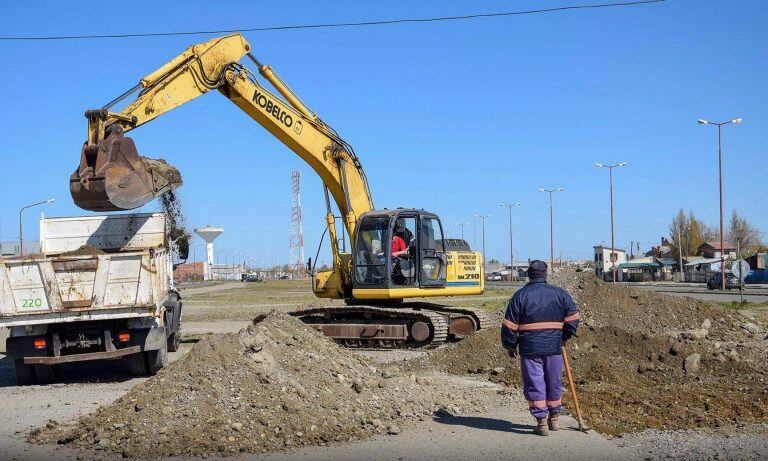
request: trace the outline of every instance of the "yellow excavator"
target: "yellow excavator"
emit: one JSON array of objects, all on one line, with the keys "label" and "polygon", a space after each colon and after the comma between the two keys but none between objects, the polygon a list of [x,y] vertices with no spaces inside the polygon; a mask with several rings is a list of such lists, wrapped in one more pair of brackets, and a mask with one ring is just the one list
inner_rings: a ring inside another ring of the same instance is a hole
[{"label": "yellow excavator", "polygon": [[[487,326],[487,316],[480,310],[419,301],[404,302],[410,298],[483,294],[484,280],[482,254],[472,251],[464,240],[446,238],[439,217],[422,209],[375,209],[364,170],[354,150],[335,130],[309,109],[270,67],[262,64],[251,53],[249,44],[239,33],[214,39],[190,47],[158,69],[142,78],[136,86],[100,109],[86,111],[88,135],[81,152],[80,164],[70,178],[70,192],[76,204],[87,211],[109,211],[135,209],[180,186],[182,181],[178,170],[163,161],[140,156],[133,141],[126,133],[187,102],[212,90],[217,90],[304,160],[322,179],[325,194],[327,230],[333,256],[332,270],[318,271],[308,262],[314,292],[319,298],[345,299],[344,306],[304,308],[291,313],[325,334],[348,347],[375,347],[392,348],[433,346],[468,335]],[[331,200],[335,202],[351,246],[346,252],[338,236]],[[238,61],[245,57],[253,62],[261,76],[282,98],[261,85],[259,77]]]}]

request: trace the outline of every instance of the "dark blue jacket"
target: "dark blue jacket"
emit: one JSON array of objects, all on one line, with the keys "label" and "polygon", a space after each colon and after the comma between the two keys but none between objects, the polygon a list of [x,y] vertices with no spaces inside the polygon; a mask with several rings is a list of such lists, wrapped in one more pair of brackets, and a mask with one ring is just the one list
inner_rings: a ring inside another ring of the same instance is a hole
[{"label": "dark blue jacket", "polygon": [[519,347],[520,356],[560,355],[563,341],[568,339],[576,332],[579,322],[580,314],[572,298],[565,290],[547,283],[545,278],[531,279],[527,284],[515,293],[509,302],[501,329],[502,346],[509,350]]}]

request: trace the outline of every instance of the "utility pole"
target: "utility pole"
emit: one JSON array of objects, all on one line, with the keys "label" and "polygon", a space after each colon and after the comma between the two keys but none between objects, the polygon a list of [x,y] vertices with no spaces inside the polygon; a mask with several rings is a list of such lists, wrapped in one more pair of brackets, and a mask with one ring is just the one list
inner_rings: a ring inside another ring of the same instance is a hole
[{"label": "utility pole", "polygon": [[614,165],[606,165],[599,163],[594,164],[598,167],[608,168],[609,172],[610,205],[610,216],[611,238],[611,255],[610,253],[612,277],[614,284],[616,281],[616,269],[615,265],[617,257],[615,253],[614,226],[614,217],[613,194],[613,181],[612,177],[613,169],[627,165],[627,162],[622,162]]},{"label": "utility pole", "polygon": [[509,214],[509,230],[510,252],[510,282],[514,282],[513,271],[514,273],[514,261],[513,238],[512,215],[512,208],[521,205],[521,203],[515,203],[509,204],[501,203],[500,206],[508,208]]},{"label": "utility pole", "polygon": [[[744,301],[743,295],[744,275],[740,261],[740,238],[737,238],[737,250],[736,257],[737,263],[739,270],[739,279],[740,301],[740,305],[743,305]],[[725,274],[723,270],[722,278],[725,278]]]},{"label": "utility pole", "polygon": [[55,202],[54,198],[42,201],[27,205],[23,207],[19,210],[19,256],[23,256],[24,252],[23,251],[23,241],[22,218],[22,213],[25,209],[44,204]]},{"label": "utility pole", "polygon": [[555,192],[559,192],[565,189],[561,187],[556,189],[549,189],[539,188],[539,191],[543,192],[547,192],[549,195],[550,229],[550,270],[554,272],[554,245],[553,216],[553,211],[552,194]]},{"label": "utility pole", "polygon": [[704,125],[715,125],[718,129],[718,155],[719,177],[719,197],[720,219],[720,241],[721,263],[721,290],[725,291],[726,287],[725,267],[724,238],[723,207],[722,167],[721,127],[725,125],[733,123],[734,124],[739,124],[742,122],[742,118],[738,118],[723,122],[712,122],[702,119],[698,119],[698,123]]},{"label": "utility pole", "polygon": [[684,282],[683,260],[682,255],[682,237],[681,228],[678,228],[678,242],[679,256],[680,278],[680,282]]},{"label": "utility pole", "polygon": [[481,219],[482,221],[482,251],[484,264],[484,266],[486,261],[485,238],[485,219],[491,217],[491,215],[480,215],[476,214],[474,218]]}]

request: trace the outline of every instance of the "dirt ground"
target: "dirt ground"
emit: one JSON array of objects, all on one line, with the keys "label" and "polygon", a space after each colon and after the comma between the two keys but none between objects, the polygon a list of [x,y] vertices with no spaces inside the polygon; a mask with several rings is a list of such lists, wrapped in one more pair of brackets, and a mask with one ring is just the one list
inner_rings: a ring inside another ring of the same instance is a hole
[{"label": "dirt ground", "polygon": [[[439,459],[443,460],[486,459],[550,459],[568,450],[571,459],[663,459],[669,456],[693,459],[762,459],[767,452],[765,426],[745,423],[687,431],[635,431],[616,438],[593,431],[586,435],[574,430],[576,421],[564,419],[568,429],[543,440],[529,434],[531,419],[519,389],[514,384],[515,363],[510,361],[443,371],[438,361],[417,371],[411,363],[425,360],[425,351],[380,352],[372,351],[345,353],[337,363],[354,372],[342,372],[345,387],[339,388],[339,378],[329,372],[314,384],[318,370],[296,370],[294,359],[264,346],[258,354],[244,346],[254,332],[237,334],[254,316],[274,310],[280,312],[313,300],[301,281],[278,281],[274,282],[196,287],[185,290],[182,352],[171,354],[173,361],[185,357],[153,379],[128,377],[118,362],[106,365],[79,365],[66,368],[62,384],[21,388],[12,385],[10,364],[0,359],[0,396],[4,401],[5,424],[0,424],[0,459],[109,459],[122,457],[125,446],[138,450],[133,455],[175,454],[183,460],[193,453],[214,458],[233,455],[238,459]],[[282,366],[266,368],[280,378],[267,386],[273,395],[265,395],[249,380],[260,375],[225,368],[217,371],[194,369],[200,358],[222,353],[234,352],[244,369],[255,371],[261,364],[250,358],[266,352]],[[282,407],[288,397],[310,407],[317,400],[325,408],[306,416],[320,421],[320,415],[328,414],[337,419],[337,431],[324,432],[326,440],[314,436],[301,418],[302,438],[290,423],[293,413]],[[728,328],[710,326],[709,338],[716,339],[726,355],[732,341],[741,361],[748,361],[743,349],[758,337],[727,336],[731,326],[741,328],[742,314],[729,311]],[[387,382],[397,383],[402,395],[429,396],[430,406],[411,405],[412,411],[397,411],[394,406],[382,405],[367,409],[368,396],[378,395],[379,400],[393,400]],[[493,287],[483,297],[451,300],[455,305],[469,305],[499,312],[514,289]],[[29,444],[26,438],[66,433],[65,427],[76,427],[84,437],[62,444]],[[193,444],[189,451],[179,421],[192,428],[212,428],[205,441]],[[143,430],[167,428],[154,445],[129,442]],[[589,407],[589,392],[600,390],[601,383],[594,375],[579,384],[580,394]],[[328,387],[351,402],[336,409],[319,392]],[[270,422],[294,429],[290,438],[262,430],[275,428],[262,425],[261,413]],[[159,409],[154,416],[137,419],[135,405],[141,400]],[[693,317],[684,317],[672,329],[649,323],[670,335],[679,325],[694,329]],[[713,350],[714,342],[686,340],[684,346]],[[586,367],[591,361],[574,348],[574,367]],[[701,354],[700,369],[707,371],[717,360]],[[494,356],[492,345],[485,348],[475,347],[478,361],[482,355]],[[684,359],[685,348],[675,356],[669,354],[665,367]],[[448,346],[427,354],[445,356],[458,346]],[[590,343],[608,339],[584,335],[576,340]],[[595,327],[606,328],[610,322],[595,315]],[[297,392],[297,381],[309,395],[305,402]],[[353,376],[359,376],[363,392],[356,392]],[[448,392],[462,396],[456,402],[444,399]],[[298,335],[301,340],[317,349],[313,339]],[[743,400],[750,390],[733,390]],[[633,416],[627,423],[618,418],[619,425],[637,424]],[[216,402],[230,405],[223,414],[218,406]],[[486,335],[498,342],[498,330]],[[636,372],[634,378],[660,372]],[[163,396],[170,398],[174,405],[164,405]],[[694,391],[702,386],[690,378]],[[111,425],[95,427],[111,418]],[[192,347],[200,350],[186,358]],[[653,357],[633,363],[654,362]],[[480,335],[464,342],[481,341]],[[297,356],[296,360],[309,360],[309,356]],[[81,424],[67,426],[80,417]],[[50,419],[57,421],[42,431]],[[219,386],[209,387],[201,378]],[[710,322],[722,319],[710,314]],[[587,421],[599,415],[588,414]],[[606,412],[608,420],[616,415]]]},{"label": "dirt ground", "polygon": [[[650,429],[671,430],[705,428],[731,432],[746,424],[760,424],[768,419],[768,367],[766,363],[766,336],[763,324],[753,322],[737,313],[707,302],[684,297],[673,297],[600,282],[590,273],[562,272],[554,281],[570,291],[582,311],[583,323],[578,336],[568,346],[577,387],[586,420],[601,433],[617,435]],[[479,374],[495,382],[519,384],[519,368],[516,363],[511,365],[499,344],[498,331],[487,331],[433,354],[410,367],[436,368],[447,372]]]}]

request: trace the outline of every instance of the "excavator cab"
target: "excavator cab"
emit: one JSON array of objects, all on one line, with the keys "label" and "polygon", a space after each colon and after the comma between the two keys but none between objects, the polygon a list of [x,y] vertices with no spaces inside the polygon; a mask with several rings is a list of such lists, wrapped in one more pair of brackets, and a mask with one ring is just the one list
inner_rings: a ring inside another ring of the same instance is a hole
[{"label": "excavator cab", "polygon": [[[441,222],[436,215],[422,210],[408,209],[377,210],[367,213],[361,218],[357,227],[353,263],[354,278],[353,287],[357,293],[361,290],[387,290],[394,298],[407,296],[404,292],[398,295],[398,291],[413,289],[445,287],[446,281],[446,255]],[[401,250],[406,249],[405,255],[393,256],[393,250]]]}]

